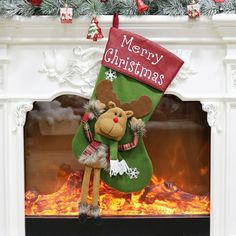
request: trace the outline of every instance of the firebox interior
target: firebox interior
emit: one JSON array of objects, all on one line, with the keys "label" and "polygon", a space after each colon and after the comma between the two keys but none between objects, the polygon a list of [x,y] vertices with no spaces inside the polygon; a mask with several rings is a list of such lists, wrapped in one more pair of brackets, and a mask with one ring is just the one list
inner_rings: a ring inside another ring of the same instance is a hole
[{"label": "firebox interior", "polygon": [[[164,95],[147,126],[147,131],[144,141],[153,164],[153,176],[148,187],[137,193],[127,194],[119,192],[102,183],[100,191],[100,205],[104,217],[126,216],[131,217],[176,217],[209,216],[210,208],[210,129],[207,123],[207,118],[199,102],[184,102],[172,95]],[[74,217],[78,215],[78,203],[83,170],[72,153],[71,146],[72,139],[79,125],[84,112],[83,105],[87,100],[73,95],[63,95],[50,102],[35,102],[33,110],[28,113],[24,132],[25,138],[25,213],[27,217]]]}]

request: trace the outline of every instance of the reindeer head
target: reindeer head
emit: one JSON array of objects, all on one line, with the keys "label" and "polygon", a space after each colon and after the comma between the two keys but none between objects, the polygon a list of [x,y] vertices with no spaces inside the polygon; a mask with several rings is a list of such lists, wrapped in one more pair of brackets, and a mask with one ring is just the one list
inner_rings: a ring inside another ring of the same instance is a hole
[{"label": "reindeer head", "polygon": [[131,110],[125,111],[122,109],[116,106],[117,105],[113,102],[111,100],[108,104],[109,109],[105,112],[99,116],[95,124],[95,133],[99,134],[103,136],[116,141],[120,141],[124,135],[126,130],[127,120],[127,119],[133,115],[133,113]]}]

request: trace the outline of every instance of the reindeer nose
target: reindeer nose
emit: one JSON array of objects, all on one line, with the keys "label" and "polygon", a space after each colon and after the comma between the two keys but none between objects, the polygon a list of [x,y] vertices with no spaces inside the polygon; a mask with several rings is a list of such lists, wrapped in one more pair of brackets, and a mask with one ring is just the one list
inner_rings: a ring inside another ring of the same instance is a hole
[{"label": "reindeer nose", "polygon": [[119,121],[118,117],[114,117],[113,119],[114,123],[117,123]]}]

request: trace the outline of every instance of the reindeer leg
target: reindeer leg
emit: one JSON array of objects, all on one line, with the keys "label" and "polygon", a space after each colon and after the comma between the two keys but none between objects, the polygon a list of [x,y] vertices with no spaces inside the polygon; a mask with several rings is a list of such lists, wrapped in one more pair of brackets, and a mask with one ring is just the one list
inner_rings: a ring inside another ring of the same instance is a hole
[{"label": "reindeer leg", "polygon": [[79,219],[82,223],[86,221],[87,217],[88,207],[87,201],[88,191],[90,179],[92,168],[92,167],[85,166],[85,169],[83,179],[81,191],[81,196],[79,206]]},{"label": "reindeer leg", "polygon": [[100,210],[98,206],[99,195],[100,179],[100,175],[101,169],[94,169],[93,187],[92,204],[92,205],[90,209],[91,216],[96,220],[96,223],[100,223]]}]

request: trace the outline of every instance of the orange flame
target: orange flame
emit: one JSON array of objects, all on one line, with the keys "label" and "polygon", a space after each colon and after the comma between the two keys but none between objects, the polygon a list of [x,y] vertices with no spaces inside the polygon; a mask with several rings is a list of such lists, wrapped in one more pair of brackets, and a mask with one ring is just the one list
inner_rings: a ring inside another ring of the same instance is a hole
[{"label": "orange flame", "polygon": [[[120,192],[113,189],[108,186],[103,182],[101,183],[100,194],[100,205],[103,216],[154,216],[177,215],[208,215],[210,211],[210,203],[209,196],[200,196],[187,193],[182,191],[170,182],[165,182],[164,180],[160,180],[155,176],[153,176],[150,185],[138,193],[133,193],[129,194]],[[45,195],[41,195],[34,191],[27,191],[25,194],[25,208],[26,216],[74,216],[78,215],[78,201],[80,197],[80,188],[82,180],[82,174],[79,172],[74,172],[69,175],[67,180],[61,188],[60,190],[52,194]],[[89,191],[91,196],[92,189],[92,185]]]}]

